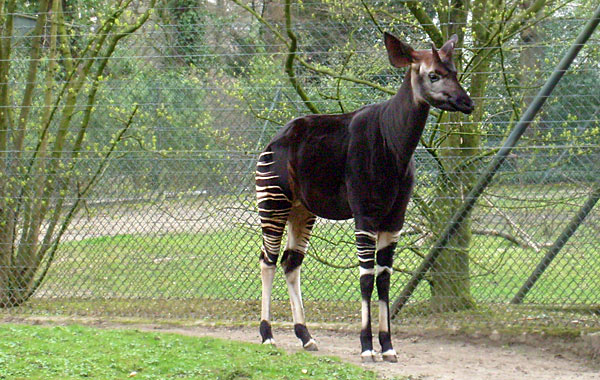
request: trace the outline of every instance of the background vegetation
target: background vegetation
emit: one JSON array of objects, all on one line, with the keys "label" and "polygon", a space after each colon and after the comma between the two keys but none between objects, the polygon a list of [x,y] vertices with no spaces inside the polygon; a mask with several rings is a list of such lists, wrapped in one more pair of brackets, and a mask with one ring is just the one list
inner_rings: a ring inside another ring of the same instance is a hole
[{"label": "background vegetation", "polygon": [[[2,98],[0,228],[0,298],[4,307],[16,306],[33,296],[34,303],[64,300],[138,305],[138,300],[206,302],[233,299],[253,305],[259,295],[256,258],[260,243],[253,194],[254,159],[273,134],[291,118],[311,112],[345,112],[392,96],[404,74],[389,67],[381,39],[382,31],[391,31],[418,49],[429,49],[432,42],[439,47],[453,32],[460,36],[457,60],[462,82],[476,101],[477,112],[465,119],[434,110],[417,154],[418,183],[398,253],[392,297],[396,296],[445,223],[597,4],[592,0],[405,1],[293,1],[191,0],[145,1],[51,0],[44,3],[1,1],[3,33]],[[596,89],[600,76],[600,47],[597,31],[474,211],[412,300],[422,313],[451,312],[488,307],[502,309],[599,182],[600,101]],[[599,304],[600,279],[594,275],[599,214],[594,210],[526,300],[529,305],[545,307],[532,320],[552,309],[583,310],[587,324]],[[308,301],[347,302],[358,298],[351,223],[319,223],[304,274]],[[285,290],[279,289],[276,298],[285,299]],[[110,50],[110,39],[122,35]],[[568,324],[573,314],[564,314]]]}]

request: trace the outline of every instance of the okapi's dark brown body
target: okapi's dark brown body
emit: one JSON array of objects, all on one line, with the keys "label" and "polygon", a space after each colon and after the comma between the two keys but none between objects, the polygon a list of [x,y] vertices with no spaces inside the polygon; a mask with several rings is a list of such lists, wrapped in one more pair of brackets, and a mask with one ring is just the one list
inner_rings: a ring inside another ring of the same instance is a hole
[{"label": "okapi's dark brown body", "polygon": [[266,149],[274,152],[274,160],[285,166],[280,168],[280,184],[290,199],[299,201],[310,211],[320,217],[337,220],[356,218],[357,228],[372,231],[396,231],[400,229],[411,192],[414,173],[412,156],[423,130],[430,106],[414,104],[410,90],[410,75],[409,71],[399,92],[391,99],[385,102],[366,106],[351,113],[332,115],[311,115],[295,119],[286,125],[273,139]]},{"label": "okapi's dark brown body", "polygon": [[379,297],[379,339],[384,361],[397,361],[391,342],[389,307],[389,290],[394,252],[403,223],[413,186],[415,166],[412,157],[423,131],[431,105],[449,111],[469,113],[473,110],[473,103],[458,82],[451,58],[458,37],[454,36],[440,49],[441,57],[433,46],[431,51],[417,51],[389,34],[385,34],[386,47],[392,66],[410,67],[398,92],[388,101],[363,107],[351,113],[332,115],[309,115],[292,120],[272,140],[258,158],[256,177],[257,198],[263,236],[263,246],[260,257],[262,282],[261,335],[264,343],[274,343],[270,322],[270,302],[273,280],[284,229],[288,226],[288,239],[281,261],[289,291],[296,334],[306,350],[314,350],[318,347],[306,328],[300,289],[300,269],[316,216],[336,220],[354,218],[362,303],[361,358],[367,361],[374,361],[370,311],[371,294],[376,285]]}]

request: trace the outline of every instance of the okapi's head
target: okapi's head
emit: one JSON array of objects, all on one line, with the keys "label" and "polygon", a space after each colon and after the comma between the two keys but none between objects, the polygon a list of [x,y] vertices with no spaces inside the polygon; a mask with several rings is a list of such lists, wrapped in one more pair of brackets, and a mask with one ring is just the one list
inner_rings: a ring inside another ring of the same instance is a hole
[{"label": "okapi's head", "polygon": [[385,33],[385,43],[390,62],[394,67],[404,67],[410,65],[411,75],[411,83],[415,100],[419,102],[424,101],[430,105],[448,111],[458,111],[469,114],[474,110],[474,103],[458,82],[456,69],[451,57],[458,39],[454,34],[438,51],[433,44],[431,50],[415,50],[409,45],[401,41],[389,33]]}]

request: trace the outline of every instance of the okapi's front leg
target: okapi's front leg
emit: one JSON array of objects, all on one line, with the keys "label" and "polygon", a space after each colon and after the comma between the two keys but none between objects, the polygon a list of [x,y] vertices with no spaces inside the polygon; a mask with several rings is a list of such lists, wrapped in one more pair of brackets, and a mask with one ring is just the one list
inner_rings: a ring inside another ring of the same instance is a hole
[{"label": "okapi's front leg", "polygon": [[379,232],[377,239],[376,268],[376,284],[378,292],[379,302],[379,339],[383,360],[391,362],[397,362],[397,356],[395,351],[392,346],[391,337],[391,329],[389,303],[390,278],[393,271],[392,267],[394,251],[398,240],[399,232]]},{"label": "okapi's front leg", "polygon": [[361,347],[361,358],[363,362],[370,362],[375,361],[375,353],[373,350],[370,307],[372,293],[374,288],[375,272],[375,265],[376,233],[362,230],[355,231],[358,254],[360,275],[360,285],[362,302],[361,307],[362,327],[360,335]]}]

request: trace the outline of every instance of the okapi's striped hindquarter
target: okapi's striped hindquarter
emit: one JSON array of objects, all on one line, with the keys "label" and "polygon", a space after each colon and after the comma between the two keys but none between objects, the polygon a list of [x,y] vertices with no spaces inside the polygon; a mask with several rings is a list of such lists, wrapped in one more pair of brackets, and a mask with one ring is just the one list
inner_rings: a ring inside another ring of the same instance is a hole
[{"label": "okapi's striped hindquarter", "polygon": [[379,339],[383,360],[395,362],[397,358],[391,342],[389,303],[389,291],[394,252],[412,190],[414,174],[413,154],[423,130],[431,106],[450,111],[473,112],[473,103],[458,82],[451,56],[457,39],[455,35],[439,50],[417,51],[386,32],[385,43],[391,64],[396,67],[410,67],[397,94],[386,102],[369,105],[347,114],[306,116],[291,121],[276,135],[258,158],[256,173],[256,190],[263,240],[260,262],[262,281],[262,303],[260,332],[263,343],[274,344],[270,320],[271,292],[284,229],[288,227],[287,241],[280,261],[287,283],[296,334],[306,350],[317,350],[317,345],[306,327],[300,287],[300,271],[316,216],[338,220],[354,218],[362,303],[361,356],[365,361],[375,361],[371,325],[371,296],[376,286],[379,299]]}]

